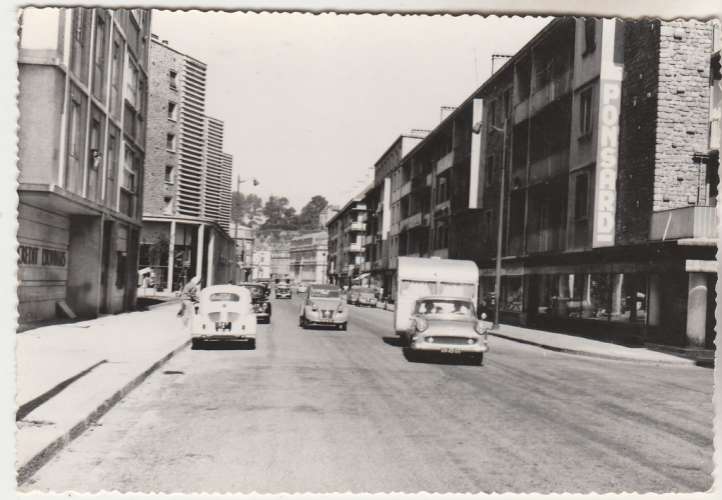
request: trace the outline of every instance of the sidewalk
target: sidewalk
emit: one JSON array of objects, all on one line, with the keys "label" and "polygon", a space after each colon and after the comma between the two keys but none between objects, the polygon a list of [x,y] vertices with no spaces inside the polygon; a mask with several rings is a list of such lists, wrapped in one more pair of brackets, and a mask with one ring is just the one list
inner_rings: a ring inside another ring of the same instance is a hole
[{"label": "sidewalk", "polygon": [[497,331],[488,331],[490,335],[536,346],[555,351],[604,359],[641,362],[661,364],[694,365],[695,360],[669,354],[642,347],[631,347],[565,334],[526,328],[505,324],[501,324]]},{"label": "sidewalk", "polygon": [[16,442],[17,450],[18,483],[22,482],[57,451],[83,431],[163,363],[189,343],[189,337],[180,320],[176,318],[177,303],[155,305],[152,310],[108,316],[86,321],[48,326],[16,334],[16,402],[18,406]]},{"label": "sidewalk", "polygon": [[[501,324],[499,330],[489,331],[490,335],[555,351],[560,352],[604,359],[659,364],[688,365],[709,364],[709,360],[698,361],[689,356],[669,354],[658,348],[636,347],[630,347],[571,335],[504,324]],[[390,303],[386,308],[382,302],[376,306],[381,309],[392,311],[394,306]]]}]

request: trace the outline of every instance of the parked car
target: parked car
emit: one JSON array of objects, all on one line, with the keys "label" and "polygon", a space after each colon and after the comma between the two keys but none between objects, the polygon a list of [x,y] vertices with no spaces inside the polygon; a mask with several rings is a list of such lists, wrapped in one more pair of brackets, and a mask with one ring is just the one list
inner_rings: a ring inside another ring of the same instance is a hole
[{"label": "parked car", "polygon": [[348,304],[350,304],[355,305],[358,299],[359,294],[359,290],[361,287],[354,285],[349,288],[346,294],[346,300]]},{"label": "parked car", "polygon": [[299,314],[299,324],[302,328],[306,328],[312,325],[321,325],[334,326],[342,330],[347,330],[348,314],[348,308],[342,299],[342,291],[337,287],[333,285],[317,285],[315,284],[308,287],[308,289],[305,300],[302,302]]},{"label": "parked car", "polygon": [[247,289],[251,295],[253,309],[256,315],[257,321],[259,323],[270,323],[271,321],[272,308],[264,284],[253,282],[242,282],[237,285]]},{"label": "parked car", "polygon": [[467,298],[431,297],[425,297],[416,301],[412,317],[413,321],[407,334],[408,346],[412,351],[421,352],[432,352],[459,355],[470,358],[479,364],[483,364],[483,354],[488,350],[487,333],[490,323],[477,319],[473,302]]},{"label": "parked car", "polygon": [[302,294],[306,294],[308,289],[308,288],[305,283],[301,283],[297,285],[296,289],[296,293],[300,295]]},{"label": "parked car", "polygon": [[277,284],[275,288],[275,298],[277,299],[282,298],[291,299],[292,295],[290,286],[283,284]]},{"label": "parked car", "polygon": [[225,341],[229,340],[247,342],[250,348],[255,348],[256,330],[256,318],[254,313],[250,291],[243,287],[232,285],[215,285],[203,289],[200,293],[199,302],[192,317],[191,326],[192,347],[197,348],[203,341]]},{"label": "parked car", "polygon": [[376,307],[377,299],[375,290],[371,288],[362,287],[358,289],[356,301],[356,305],[361,306],[365,306]]}]

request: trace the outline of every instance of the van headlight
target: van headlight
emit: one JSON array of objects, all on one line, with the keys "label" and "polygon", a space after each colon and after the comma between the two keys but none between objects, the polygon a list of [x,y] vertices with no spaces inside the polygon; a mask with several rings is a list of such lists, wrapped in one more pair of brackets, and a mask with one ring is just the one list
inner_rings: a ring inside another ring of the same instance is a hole
[{"label": "van headlight", "polygon": [[417,318],[416,317],[415,322],[416,331],[421,332],[425,331],[428,327],[428,322],[423,318]]},{"label": "van headlight", "polygon": [[485,332],[487,328],[486,323],[485,321],[477,321],[474,327],[474,329],[479,335],[483,335]]}]

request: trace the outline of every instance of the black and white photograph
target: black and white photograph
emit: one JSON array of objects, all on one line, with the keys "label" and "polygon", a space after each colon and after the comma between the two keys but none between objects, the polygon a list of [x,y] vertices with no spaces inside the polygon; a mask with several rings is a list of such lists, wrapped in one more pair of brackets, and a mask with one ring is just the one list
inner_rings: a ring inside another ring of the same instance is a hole
[{"label": "black and white photograph", "polygon": [[714,447],[720,398],[715,389],[719,225],[718,195],[722,100],[722,23],[715,13],[699,14],[691,8],[662,15],[548,9],[445,12],[386,8],[329,8],[224,6],[170,9],[171,4],[92,2],[17,5],[6,31],[16,39],[6,79],[17,79],[14,104],[6,101],[15,167],[0,217],[5,225],[10,296],[3,296],[13,358],[7,454],[13,453],[15,494],[84,493],[244,494],[327,493],[617,494],[721,492]]}]

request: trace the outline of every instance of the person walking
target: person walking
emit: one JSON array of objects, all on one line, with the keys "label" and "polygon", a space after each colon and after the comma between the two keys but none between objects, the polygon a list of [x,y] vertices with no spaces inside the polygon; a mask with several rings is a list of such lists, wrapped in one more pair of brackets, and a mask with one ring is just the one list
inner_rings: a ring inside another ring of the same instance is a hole
[{"label": "person walking", "polygon": [[194,276],[183,288],[181,295],[181,307],[177,314],[178,317],[184,317],[187,306],[187,302],[191,302],[194,306],[198,301],[201,288],[201,276]]}]

